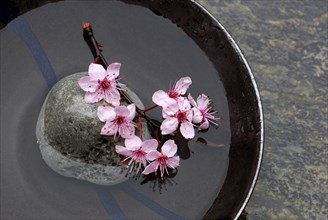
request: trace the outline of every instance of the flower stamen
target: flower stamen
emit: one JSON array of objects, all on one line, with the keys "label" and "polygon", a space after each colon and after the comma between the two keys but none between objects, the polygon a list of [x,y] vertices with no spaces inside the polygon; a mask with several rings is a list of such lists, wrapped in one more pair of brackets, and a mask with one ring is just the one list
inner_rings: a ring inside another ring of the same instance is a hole
[{"label": "flower stamen", "polygon": [[181,123],[185,121],[186,121],[186,113],[182,111],[179,111],[176,115],[177,120],[178,118],[179,123]]},{"label": "flower stamen", "polygon": [[105,79],[100,83],[101,87],[105,90],[108,89],[111,85],[110,81],[109,81],[106,79]]},{"label": "flower stamen", "polygon": [[120,125],[124,123],[125,121],[125,117],[121,116],[117,116],[114,120],[114,122],[118,125]]}]

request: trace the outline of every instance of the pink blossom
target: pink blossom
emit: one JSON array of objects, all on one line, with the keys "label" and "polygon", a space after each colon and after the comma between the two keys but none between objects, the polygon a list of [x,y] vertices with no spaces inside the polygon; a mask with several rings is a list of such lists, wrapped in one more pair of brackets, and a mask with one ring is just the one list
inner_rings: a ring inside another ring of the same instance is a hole
[{"label": "pink blossom", "polygon": [[164,143],[164,144],[161,149],[161,152],[158,152],[157,150],[149,152],[146,157],[147,160],[152,161],[144,170],[142,173],[146,175],[153,172],[156,172],[159,167],[161,174],[162,179],[165,172],[168,174],[168,170],[167,169],[168,167],[173,169],[179,166],[179,156],[173,156],[176,154],[177,150],[177,146],[174,142],[173,140],[169,140]]},{"label": "pink blossom", "polygon": [[113,104],[111,105],[118,106],[120,103],[120,95],[117,89],[117,84],[116,80],[119,75],[119,72],[121,64],[119,63],[113,63],[108,66],[107,70],[104,69],[102,65],[93,63],[89,64],[88,76],[82,77],[79,81],[79,86],[86,92],[85,97],[85,101],[88,103],[95,103],[100,101],[104,99],[108,103]]},{"label": "pink blossom", "polygon": [[194,99],[193,99],[191,95],[189,93],[188,98],[190,102],[194,107],[192,108],[193,114],[193,119],[192,121],[197,124],[201,124],[199,126],[199,130],[205,130],[209,127],[209,123],[211,123],[215,125],[217,125],[216,120],[218,119],[213,115],[217,112],[211,111],[210,101],[209,97],[203,94],[198,96],[197,101],[196,103]]},{"label": "pink blossom", "polygon": [[191,78],[189,77],[183,77],[177,81],[173,87],[174,88],[170,87],[168,92],[162,91],[164,90],[159,90],[154,93],[152,97],[153,102],[159,106],[165,107],[165,106],[174,104],[178,99],[181,95],[184,95],[189,87],[192,83]]},{"label": "pink blossom", "polygon": [[186,98],[180,97],[177,102],[164,108],[163,109],[163,116],[165,119],[162,123],[160,128],[163,135],[170,134],[177,130],[177,129],[180,124],[180,128],[179,128],[181,133],[186,139],[190,139],[194,137],[195,133],[194,128],[192,122],[193,116],[190,103]]},{"label": "pink blossom", "polygon": [[122,162],[129,160],[128,166],[130,174],[133,170],[136,170],[137,175],[138,174],[141,167],[141,166],[146,167],[147,163],[146,157],[147,153],[151,152],[152,151],[156,151],[158,144],[157,140],[153,139],[150,139],[143,142],[141,140],[138,136],[134,136],[128,139],[125,139],[125,147],[118,145],[116,145],[116,152],[126,157]]},{"label": "pink blossom", "polygon": [[116,106],[115,108],[108,106],[99,106],[98,109],[98,116],[101,121],[106,123],[105,124],[101,131],[102,136],[103,135],[114,135],[114,139],[115,139],[117,132],[118,132],[121,137],[126,138],[130,138],[134,136],[135,130],[135,124],[132,120],[134,119],[136,113],[135,106],[134,104],[131,104],[127,106]]}]

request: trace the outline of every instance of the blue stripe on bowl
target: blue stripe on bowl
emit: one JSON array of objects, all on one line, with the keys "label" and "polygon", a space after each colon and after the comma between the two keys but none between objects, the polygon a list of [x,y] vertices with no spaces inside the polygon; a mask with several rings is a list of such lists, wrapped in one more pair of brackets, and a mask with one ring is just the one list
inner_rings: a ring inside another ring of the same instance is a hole
[{"label": "blue stripe on bowl", "polygon": [[57,82],[57,79],[54,71],[52,66],[39,41],[33,32],[30,26],[26,20],[21,16],[20,16],[8,24],[8,28],[15,32],[25,43],[29,48],[32,54],[38,65],[41,72],[47,83],[50,88]]}]

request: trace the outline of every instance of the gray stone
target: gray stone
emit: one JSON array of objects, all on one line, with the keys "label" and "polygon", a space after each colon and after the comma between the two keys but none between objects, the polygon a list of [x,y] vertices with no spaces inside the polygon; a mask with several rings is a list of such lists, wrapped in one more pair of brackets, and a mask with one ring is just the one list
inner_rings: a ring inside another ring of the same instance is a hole
[{"label": "gray stone", "polygon": [[[39,117],[37,125],[36,133],[41,153],[44,160],[50,168],[62,175],[92,182],[98,184],[107,185],[111,185],[119,183],[127,179],[124,168],[120,162],[122,158],[115,152],[115,145],[119,144],[123,145],[123,139],[113,141],[113,137],[100,135],[100,131],[104,123],[99,120],[97,116],[97,108],[102,103],[89,104],[84,101],[84,92],[79,86],[77,81],[88,73],[77,73],[69,76],[58,82],[50,91],[42,107]],[[139,108],[144,109],[143,105],[139,98],[129,89],[125,88],[129,96]],[[149,136],[149,132],[145,129],[143,134],[145,139]]]}]

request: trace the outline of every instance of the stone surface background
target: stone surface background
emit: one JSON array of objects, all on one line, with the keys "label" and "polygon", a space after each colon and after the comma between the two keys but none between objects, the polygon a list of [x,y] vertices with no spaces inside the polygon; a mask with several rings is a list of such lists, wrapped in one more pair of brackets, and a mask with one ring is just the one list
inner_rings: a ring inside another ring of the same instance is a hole
[{"label": "stone surface background", "polygon": [[[263,104],[265,123],[265,147],[262,167],[256,187],[241,219],[328,219],[328,172],[328,102],[327,97],[328,77],[327,73],[328,67],[327,55],[328,49],[327,41],[328,31],[328,0],[322,0],[197,0],[213,14],[223,25],[239,45],[250,65],[257,81]],[[19,13],[12,1],[1,1],[1,6],[11,9],[0,14],[0,27],[2,27]],[[40,4],[40,0],[28,0],[26,4],[33,8]]]},{"label": "stone surface background", "polygon": [[240,47],[249,63],[255,76],[260,92],[263,104],[265,124],[265,147],[262,167],[256,187],[241,219],[328,219],[328,121],[327,104],[328,73],[328,59],[327,55],[328,49],[327,41],[328,37],[328,0],[313,0],[261,1],[257,0],[239,1],[197,0],[218,19],[232,36]]}]

